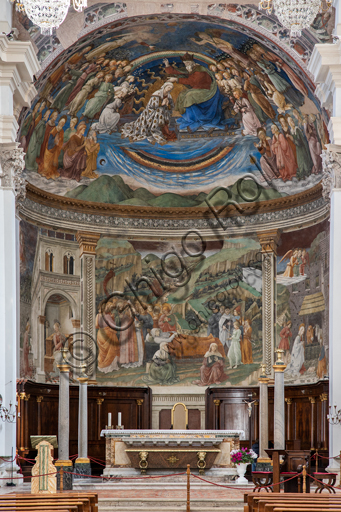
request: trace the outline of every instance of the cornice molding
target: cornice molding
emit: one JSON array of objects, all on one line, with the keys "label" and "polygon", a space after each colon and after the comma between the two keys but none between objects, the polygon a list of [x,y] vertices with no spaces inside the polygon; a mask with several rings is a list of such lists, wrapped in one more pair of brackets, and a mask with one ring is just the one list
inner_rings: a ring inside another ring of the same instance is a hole
[{"label": "cornice molding", "polygon": [[[55,195],[40,189],[29,183],[28,182],[26,190],[26,195],[28,199],[37,203],[61,210],[67,210],[86,214],[110,216],[115,215],[126,218],[167,219],[197,219],[214,218],[214,213],[207,207],[180,208],[176,207],[168,208],[107,204],[109,203],[86,202],[78,199]],[[233,206],[228,206],[224,213],[224,217],[246,217],[252,215],[283,210],[304,205],[316,201],[322,197],[322,184],[318,183],[317,185],[301,193],[267,201],[260,202],[240,203],[242,213]]]}]

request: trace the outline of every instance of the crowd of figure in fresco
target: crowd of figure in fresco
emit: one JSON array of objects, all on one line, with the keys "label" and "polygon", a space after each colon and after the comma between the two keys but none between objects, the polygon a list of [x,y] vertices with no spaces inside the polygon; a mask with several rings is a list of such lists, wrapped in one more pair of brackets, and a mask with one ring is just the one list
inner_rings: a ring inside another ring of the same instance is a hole
[{"label": "crowd of figure in fresco", "polygon": [[172,312],[172,306],[168,303],[149,305],[136,301],[133,306],[130,302],[114,298],[105,304],[104,311],[99,312],[96,319],[98,354],[98,370],[105,374],[125,368],[135,368],[146,365],[146,374],[143,378],[144,382],[151,384],[171,385],[179,381],[176,361],[188,358],[203,358],[200,370],[200,379],[193,381],[193,384],[204,386],[212,384],[221,384],[229,378],[225,371],[238,368],[241,364],[248,365],[253,363],[252,350],[252,328],[250,319],[241,317],[241,309],[238,305],[233,311],[225,306],[214,306],[208,322],[206,336],[197,337],[180,333],[176,317]]},{"label": "crowd of figure in fresco", "polygon": [[301,375],[304,375],[307,370],[305,366],[305,347],[314,344],[315,337],[320,346],[320,350],[316,372],[317,378],[322,379],[328,375],[326,356],[325,348],[323,342],[323,333],[321,327],[317,324],[314,326],[310,325],[306,328],[305,324],[301,323],[298,328],[298,333],[292,343],[291,340],[293,335],[291,330],[292,326],[292,321],[285,321],[280,334],[280,342],[277,348],[284,350],[285,363],[288,363],[285,373],[289,376],[297,377]]},{"label": "crowd of figure in fresco", "polygon": [[[214,47],[220,55],[215,62],[207,67],[196,62],[197,57],[186,52],[181,56],[182,68],[165,58],[157,73],[149,83],[135,75],[129,60],[118,60],[113,57],[119,44],[118,39],[95,48],[91,45],[74,54],[50,75],[33,108],[22,124],[20,140],[26,154],[25,161],[27,170],[36,172],[48,179],[64,178],[79,181],[84,177],[92,179],[97,177],[97,159],[100,149],[98,134],[120,132],[122,137],[134,142],[145,140],[162,145],[177,140],[179,131],[195,132],[200,129],[207,137],[215,130],[221,130],[222,137],[231,137],[229,130],[242,128],[242,134],[259,139],[253,143],[260,154],[260,168],[263,180],[281,179],[286,182],[295,176],[299,181],[322,171],[321,150],[328,141],[327,131],[320,114],[305,114],[301,109],[308,97],[308,91],[304,82],[283,59],[255,42],[245,51],[238,50],[213,30],[197,34],[191,41],[200,46]],[[124,115],[134,116],[134,112],[139,115],[131,122],[124,122]],[[176,123],[171,127],[171,118],[176,111]],[[137,112],[135,108],[142,101],[143,106]]]}]

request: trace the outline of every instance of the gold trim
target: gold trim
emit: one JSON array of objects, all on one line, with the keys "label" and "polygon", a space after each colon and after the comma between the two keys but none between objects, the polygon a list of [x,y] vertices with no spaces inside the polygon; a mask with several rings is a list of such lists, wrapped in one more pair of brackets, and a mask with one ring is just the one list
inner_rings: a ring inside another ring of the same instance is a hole
[{"label": "gold trim", "polygon": [[280,365],[278,364],[274,364],[273,366],[275,373],[283,373],[285,370],[287,366],[284,364]]},{"label": "gold trim", "polygon": [[[50,193],[40,189],[27,182],[26,191],[26,197],[34,202],[58,209],[72,211],[77,211],[83,213],[103,215],[108,216],[117,215],[123,217],[154,218],[194,218],[213,218],[214,216],[210,209],[205,207],[190,207],[184,208],[174,207],[170,208],[137,206],[127,205],[119,205],[104,203],[83,201],[79,199],[65,197]],[[225,210],[224,215],[231,217],[276,211],[287,209],[307,204],[322,197],[322,182],[304,192],[267,201],[248,203],[240,203],[243,213],[241,213],[233,206],[228,206]]]},{"label": "gold trim", "polygon": [[86,464],[90,463],[90,459],[86,458],[77,458],[75,461],[75,463],[88,463]]},{"label": "gold trim", "polygon": [[25,394],[24,400],[27,401],[29,401],[31,395],[29,394]]},{"label": "gold trim", "polygon": [[87,378],[89,377],[78,377],[77,380],[81,383],[87,383],[89,379]]},{"label": "gold trim", "polygon": [[61,373],[65,372],[65,373],[70,371],[70,368],[68,364],[60,364],[62,365],[57,365],[57,367]]},{"label": "gold trim", "polygon": [[186,424],[186,429],[188,426],[188,410],[185,404],[181,402],[179,402],[175,404],[174,405],[171,412],[171,425],[173,429],[174,421],[174,415],[175,407],[179,405],[181,405],[183,406],[185,410]]},{"label": "gold trim", "polygon": [[104,398],[99,398],[95,399],[97,400],[97,405],[101,405],[104,401]]},{"label": "gold trim", "polygon": [[263,377],[261,376],[258,378],[258,382],[264,384],[268,384],[270,380],[271,379],[267,377]]},{"label": "gold trim", "polygon": [[72,461],[68,460],[59,460],[59,459],[55,462],[55,466],[73,466],[73,465]]},{"label": "gold trim", "polygon": [[44,397],[42,396],[37,396],[36,399],[37,403],[41,403]]},{"label": "gold trim", "polygon": [[293,403],[293,399],[291,398],[285,398],[285,403],[286,401],[287,405],[291,405]]},{"label": "gold trim", "polygon": [[[141,449],[125,449],[126,452],[138,452],[138,453],[143,451],[150,452],[183,452],[196,453],[201,451],[203,451],[198,448],[196,449],[182,449],[184,450],[178,449],[171,449],[173,448],[165,449],[143,449],[139,448]],[[219,453],[222,451],[218,449],[212,449],[210,450],[204,450],[208,453]]]},{"label": "gold trim", "polygon": [[136,402],[138,406],[142,406],[144,402],[144,399],[136,399]]}]

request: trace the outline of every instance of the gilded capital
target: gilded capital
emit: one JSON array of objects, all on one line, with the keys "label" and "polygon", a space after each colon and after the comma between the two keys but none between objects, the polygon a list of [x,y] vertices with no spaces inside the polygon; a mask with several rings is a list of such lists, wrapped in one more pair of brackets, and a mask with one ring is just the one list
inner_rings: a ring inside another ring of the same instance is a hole
[{"label": "gilded capital", "polygon": [[293,401],[292,398],[285,398],[285,403],[286,401],[287,405],[291,405]]},{"label": "gilded capital", "polygon": [[80,232],[80,231],[76,233],[76,238],[79,244],[80,250],[80,257],[84,254],[89,254],[94,255],[98,241],[100,237],[100,234],[91,232]]},{"label": "gilded capital", "polygon": [[137,399],[136,402],[138,406],[142,406],[144,402],[144,400],[142,399]]},{"label": "gilded capital", "polygon": [[327,401],[328,399],[328,394],[326,393],[322,393],[320,396],[320,400],[323,401]]},{"label": "gilded capital", "polygon": [[257,234],[261,246],[262,248],[262,253],[272,253],[277,254],[277,247],[279,242],[280,236],[280,230],[269,230],[271,231],[259,232]]},{"label": "gilded capital", "polygon": [[214,399],[216,400],[213,400],[215,406],[218,407],[219,407],[219,406],[221,402],[219,399]]},{"label": "gilded capital", "polygon": [[316,398],[314,397],[309,397],[309,402],[310,400],[311,404],[315,404],[316,402]]},{"label": "gilded capital", "polygon": [[43,399],[43,396],[37,396],[36,399],[37,403],[41,403]]},{"label": "gilded capital", "polygon": [[104,398],[97,398],[97,404],[100,405],[104,402]]}]

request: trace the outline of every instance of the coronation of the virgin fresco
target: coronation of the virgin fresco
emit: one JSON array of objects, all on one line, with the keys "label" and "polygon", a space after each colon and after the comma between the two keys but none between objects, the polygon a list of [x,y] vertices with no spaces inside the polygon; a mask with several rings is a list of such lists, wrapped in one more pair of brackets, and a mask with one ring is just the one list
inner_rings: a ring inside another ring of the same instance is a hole
[{"label": "coronation of the virgin fresco", "polygon": [[238,192],[238,178],[251,172],[260,187],[259,201],[274,199],[301,192],[314,186],[321,180],[322,164],[320,154],[328,140],[326,126],[327,114],[319,108],[309,79],[287,53],[268,41],[261,42],[238,30],[238,23],[218,21],[160,21],[151,17],[146,21],[142,16],[130,25],[116,22],[87,35],[61,54],[45,69],[36,84],[38,94],[31,110],[26,112],[21,125],[20,142],[26,153],[25,161],[28,180],[34,186],[56,194],[84,201],[151,207],[206,207],[208,193],[213,204],[224,202],[226,197],[214,192],[221,187],[229,186],[234,200],[243,202]]}]

